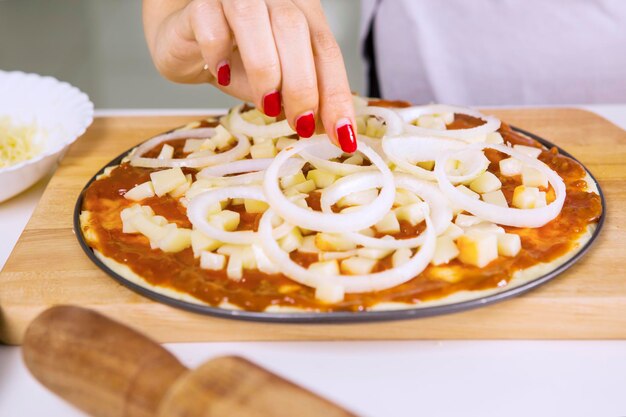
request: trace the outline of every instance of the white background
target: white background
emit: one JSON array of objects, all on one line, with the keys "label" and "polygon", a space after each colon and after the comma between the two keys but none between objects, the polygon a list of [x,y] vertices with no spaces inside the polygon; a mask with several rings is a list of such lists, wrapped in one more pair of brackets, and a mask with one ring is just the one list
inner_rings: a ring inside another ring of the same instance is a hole
[{"label": "white background", "polygon": [[[290,342],[169,344],[165,346],[189,366],[195,366],[212,357],[228,354],[240,354],[333,400],[364,416],[525,416],[626,416],[626,341],[427,341],[405,342],[384,342]],[[0,416],[78,416],[83,415],[44,389],[29,375],[22,362],[20,348],[0,346]],[[4,263],[45,187],[42,183],[20,196],[0,205],[0,268]],[[591,109],[626,128],[626,106],[586,106]]]}]

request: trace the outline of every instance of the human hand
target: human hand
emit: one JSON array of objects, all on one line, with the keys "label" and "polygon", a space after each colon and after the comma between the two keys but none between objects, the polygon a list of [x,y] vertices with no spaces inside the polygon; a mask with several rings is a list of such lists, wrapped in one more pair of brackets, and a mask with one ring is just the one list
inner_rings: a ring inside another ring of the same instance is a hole
[{"label": "human hand", "polygon": [[280,115],[282,104],[288,122],[301,137],[311,137],[315,132],[317,118],[321,121],[328,136],[346,152],[356,151],[355,119],[351,93],[341,52],[327,23],[320,0],[144,0],[143,9],[146,37],[155,65],[163,76],[175,82],[190,83],[210,83],[226,93],[243,100],[252,102],[268,116]]}]

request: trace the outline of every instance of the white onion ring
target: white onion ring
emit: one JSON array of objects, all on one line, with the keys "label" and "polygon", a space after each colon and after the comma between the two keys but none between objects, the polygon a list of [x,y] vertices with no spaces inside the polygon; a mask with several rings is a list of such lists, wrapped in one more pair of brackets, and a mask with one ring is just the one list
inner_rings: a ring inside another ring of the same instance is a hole
[{"label": "white onion ring", "polygon": [[236,146],[225,152],[204,156],[199,156],[192,158],[173,158],[169,159],[147,158],[141,156],[146,152],[161,143],[171,140],[187,138],[207,138],[212,136],[215,130],[214,128],[203,128],[201,129],[179,130],[154,137],[143,143],[137,147],[130,157],[130,162],[133,166],[149,168],[172,168],[176,167],[201,168],[213,165],[220,164],[241,159],[249,153],[250,145],[249,141],[246,137],[236,134],[234,136],[237,141]]},{"label": "white onion ring", "polygon": [[373,106],[367,106],[367,107],[356,109],[357,116],[362,116],[364,115],[380,117],[386,123],[386,131],[385,136],[395,136],[404,132],[404,121],[397,112],[388,108]]},{"label": "white onion ring", "polygon": [[409,261],[400,266],[376,273],[361,275],[340,275],[324,276],[306,269],[292,261],[288,253],[284,252],[271,236],[271,221],[275,213],[269,208],[262,217],[259,226],[259,237],[263,250],[267,256],[284,274],[300,284],[315,288],[327,283],[333,283],[341,285],[346,293],[359,293],[384,290],[405,283],[420,274],[429,264],[434,254],[436,238],[430,217],[426,214],[425,219],[427,227],[424,233],[425,237],[423,245]]},{"label": "white onion ring", "polygon": [[[197,173],[196,178],[207,179],[214,185],[219,186],[228,186],[258,184],[262,183],[265,169],[271,164],[274,158],[263,158],[261,159],[247,159],[241,160],[206,168]],[[279,174],[279,177],[294,175],[301,170],[305,162],[305,160],[292,158],[283,165]],[[238,174],[227,177],[225,175]]]},{"label": "white onion ring", "polygon": [[487,148],[494,149],[517,159],[527,165],[537,169],[546,175],[550,184],[554,189],[556,197],[553,202],[544,207],[530,209],[508,208],[486,203],[468,196],[457,190],[449,180],[443,168],[447,160],[455,155],[453,154],[444,155],[437,160],[435,167],[435,171],[441,191],[451,200],[454,205],[467,211],[480,218],[502,225],[534,228],[541,227],[559,215],[565,200],[566,192],[565,184],[559,175],[545,164],[537,159],[529,157],[504,145],[478,143],[469,146],[465,149],[481,151]]},{"label": "white onion ring", "polygon": [[[314,139],[323,138],[324,140],[317,142],[314,146],[308,147],[306,151],[300,152],[300,156],[316,168],[325,170],[340,176],[347,175],[358,172],[369,171],[376,169],[372,166],[365,166],[349,164],[345,164],[341,162],[336,162],[328,160],[343,155],[343,151],[331,143],[327,135],[317,135],[307,140],[308,142]],[[359,143],[368,143],[360,140],[361,134],[358,138]],[[368,141],[373,139],[368,137]]]},{"label": "white onion ring", "polygon": [[[446,198],[436,186],[429,182],[418,179],[406,174],[394,174],[396,188],[405,189],[414,193],[423,199],[428,205],[435,233],[437,236],[445,232],[452,219],[453,214]],[[405,239],[396,239],[390,236],[379,238],[370,237],[358,232],[342,233],[342,236],[357,244],[370,248],[388,249],[411,248],[417,247],[423,244],[424,240],[423,234],[413,238]],[[322,194],[321,207],[323,211],[331,212],[331,206],[347,194],[345,193],[346,187],[338,187],[333,190],[330,185]],[[369,178],[363,178],[362,184],[366,185],[357,184],[356,189],[348,191],[351,193],[365,190],[380,186],[382,179],[379,173],[364,173],[353,175],[369,176]],[[328,195],[323,193],[330,189]]]},{"label": "white onion ring", "polygon": [[[239,187],[229,187],[214,189],[210,189],[194,197],[189,203],[187,209],[187,214],[190,221],[194,227],[202,232],[208,237],[222,242],[241,245],[250,245],[256,243],[258,233],[250,230],[244,231],[224,231],[213,226],[208,222],[207,215],[207,208],[226,199],[235,198],[241,198],[252,199],[267,202],[260,186],[241,186]],[[289,233],[294,226],[284,222],[280,226],[273,230],[273,238],[278,239]]]},{"label": "white onion ring", "polygon": [[395,189],[392,173],[381,158],[368,146],[362,143],[358,145],[362,153],[369,158],[373,165],[379,169],[383,178],[383,183],[378,197],[370,203],[351,213],[325,213],[317,212],[297,206],[284,196],[280,188],[278,178],[280,169],[290,157],[312,146],[318,146],[328,140],[324,136],[300,141],[283,149],[275,158],[273,162],[266,170],[263,187],[268,203],[280,216],[290,223],[315,231],[340,233],[361,230],[371,226],[380,220],[391,209],[395,195]]},{"label": "white onion ring", "polygon": [[244,134],[251,137],[262,138],[269,138],[271,139],[296,134],[289,125],[287,120],[284,120],[266,125],[258,125],[245,121],[241,116],[240,110],[243,106],[241,105],[234,108],[230,113],[229,120],[229,124],[232,132]]},{"label": "white onion ring", "polygon": [[[406,132],[412,133],[422,136],[431,136],[451,138],[462,140],[468,142],[475,142],[477,138],[481,138],[498,130],[501,124],[500,120],[492,116],[485,115],[473,109],[462,107],[442,105],[428,105],[424,106],[416,106],[399,110],[398,113],[406,123],[405,128]],[[482,119],[485,123],[477,127],[465,129],[444,130],[430,129],[417,126],[409,123],[422,115],[448,113],[463,114]]]}]

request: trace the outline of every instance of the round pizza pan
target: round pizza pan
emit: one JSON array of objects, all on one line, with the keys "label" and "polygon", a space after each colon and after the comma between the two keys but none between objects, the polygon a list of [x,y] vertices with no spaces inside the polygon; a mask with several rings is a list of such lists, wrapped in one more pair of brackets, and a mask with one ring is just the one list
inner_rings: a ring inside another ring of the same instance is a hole
[{"label": "round pizza pan", "polygon": [[[417,304],[413,307],[399,309],[350,312],[317,312],[313,311],[291,312],[257,312],[216,307],[205,304],[189,302],[165,295],[131,281],[112,270],[99,259],[84,239],[80,224],[80,217],[85,191],[94,180],[109,166],[118,165],[134,147],[112,160],[91,178],[79,195],[74,209],[73,224],[75,234],[82,249],[95,265],[118,282],[132,290],[155,301],[178,308],[196,313],[226,318],[253,321],[283,323],[346,323],[384,321],[428,317],[459,312],[485,306],[512,298],[525,293],[553,279],[574,265],[590,248],[596,240],[603,226],[606,215],[606,204],[604,195],[600,186],[589,170],[585,169],[596,185],[602,206],[602,213],[589,240],[583,245],[566,261],[549,272],[517,286],[505,287],[500,291],[491,294],[470,299],[465,301],[421,307]],[[560,153],[580,163],[576,158],[556,145],[536,135],[513,126],[512,129],[537,141],[548,148],[556,147]]]}]

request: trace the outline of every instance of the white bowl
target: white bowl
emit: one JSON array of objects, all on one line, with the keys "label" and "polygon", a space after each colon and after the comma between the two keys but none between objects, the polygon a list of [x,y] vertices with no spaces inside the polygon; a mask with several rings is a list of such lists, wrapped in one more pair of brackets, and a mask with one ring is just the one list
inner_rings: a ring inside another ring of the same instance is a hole
[{"label": "white bowl", "polygon": [[0,71],[0,116],[10,116],[13,123],[36,123],[38,128],[44,132],[43,149],[34,158],[0,169],[0,203],[28,188],[53,170],[68,148],[78,137],[82,135],[93,120],[93,104],[85,94],[75,87],[51,77],[25,73]]}]

